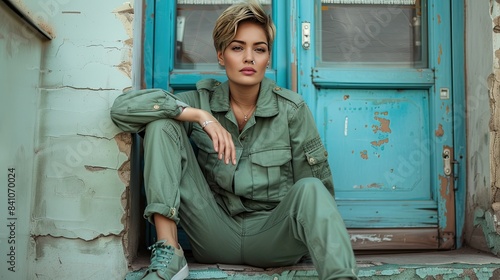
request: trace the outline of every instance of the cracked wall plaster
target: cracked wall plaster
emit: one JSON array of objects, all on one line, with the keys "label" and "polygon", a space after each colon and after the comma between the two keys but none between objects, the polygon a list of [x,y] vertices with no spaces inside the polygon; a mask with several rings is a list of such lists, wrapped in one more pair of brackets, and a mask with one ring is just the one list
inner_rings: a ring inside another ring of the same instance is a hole
[{"label": "cracked wall plaster", "polygon": [[[131,87],[130,70],[124,67],[131,59],[131,32],[125,26],[120,17],[124,16],[131,23],[133,12],[119,7],[131,6],[120,1],[66,1],[51,0],[54,4],[49,21],[57,32],[57,36],[46,46],[41,80],[39,106],[39,130],[36,150],[37,160],[37,175],[36,195],[33,214],[33,235],[37,237],[37,247],[43,247],[48,237],[56,237],[90,241],[110,236],[122,246],[122,238],[126,234],[127,188],[126,180],[130,175],[129,156],[130,142],[112,122],[109,117],[109,110],[114,99],[121,93],[123,88]],[[121,141],[123,145],[117,145],[117,140]],[[96,255],[101,255],[100,251],[95,251]]]}]

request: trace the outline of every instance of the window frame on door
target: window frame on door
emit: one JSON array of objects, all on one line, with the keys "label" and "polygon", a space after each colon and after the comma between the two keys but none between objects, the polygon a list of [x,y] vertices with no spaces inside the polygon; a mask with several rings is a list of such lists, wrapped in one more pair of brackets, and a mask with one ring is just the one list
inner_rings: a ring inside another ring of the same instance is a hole
[{"label": "window frame on door", "polygon": [[[207,78],[212,78],[223,82],[227,79],[225,71],[215,65],[213,70],[181,69],[175,69],[176,24],[177,10],[177,1],[156,0],[145,0],[143,31],[143,88],[161,88],[172,91],[177,90],[193,89],[197,81]],[[266,71],[266,77],[273,79],[278,84],[284,87],[291,87],[293,82],[292,76],[293,58],[286,55],[293,52],[291,43],[291,23],[287,20],[291,11],[290,1],[272,1],[272,12],[271,16],[277,28],[276,35],[272,51],[272,61],[270,66]],[[172,34],[167,36],[164,34]]]}]

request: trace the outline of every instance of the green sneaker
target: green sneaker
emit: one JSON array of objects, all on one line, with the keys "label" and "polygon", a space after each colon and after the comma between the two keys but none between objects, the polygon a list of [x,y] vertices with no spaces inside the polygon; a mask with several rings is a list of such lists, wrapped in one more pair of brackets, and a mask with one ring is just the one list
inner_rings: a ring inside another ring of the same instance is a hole
[{"label": "green sneaker", "polygon": [[151,257],[151,263],[142,278],[149,280],[154,279],[177,280],[182,280],[188,277],[189,271],[187,263],[182,248],[178,249],[166,244],[166,242],[162,240],[157,242],[148,248],[152,250]]}]

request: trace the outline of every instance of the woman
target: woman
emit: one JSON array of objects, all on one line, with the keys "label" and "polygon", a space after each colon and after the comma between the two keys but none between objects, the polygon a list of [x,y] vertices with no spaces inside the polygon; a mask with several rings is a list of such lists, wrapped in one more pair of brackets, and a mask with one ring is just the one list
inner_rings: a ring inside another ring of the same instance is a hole
[{"label": "woman", "polygon": [[[125,131],[138,132],[145,128],[144,147],[145,170],[144,174],[148,204],[144,216],[155,225],[158,241],[152,247],[151,263],[143,279],[184,279],[188,274],[187,264],[177,240],[177,223],[181,225],[188,235],[195,259],[202,263],[244,264],[261,267],[275,267],[295,264],[305,255],[310,255],[321,279],[357,279],[355,261],[348,234],[333,197],[333,183],[325,149],[321,141],[310,110],[298,94],[277,86],[264,76],[269,60],[276,27],[257,2],[251,1],[230,6],[218,19],[212,34],[219,64],[225,67],[228,81],[223,83],[213,80],[203,80],[197,83],[197,90],[174,95],[159,89],[142,90],[125,93],[117,98],[111,110],[113,121]],[[190,140],[197,146],[197,152],[195,156]]]}]

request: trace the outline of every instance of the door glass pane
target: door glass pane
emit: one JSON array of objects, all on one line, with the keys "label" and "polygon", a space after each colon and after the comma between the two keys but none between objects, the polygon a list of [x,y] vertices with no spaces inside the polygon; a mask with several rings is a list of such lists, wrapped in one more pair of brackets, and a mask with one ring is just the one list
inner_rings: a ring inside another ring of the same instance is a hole
[{"label": "door glass pane", "polygon": [[[213,69],[219,67],[217,61],[216,52],[213,45],[212,34],[213,29],[216,20],[223,11],[232,4],[241,0],[177,0],[177,20],[175,58],[175,68],[180,69]],[[272,0],[259,0],[268,14],[271,14]]]},{"label": "door glass pane", "polygon": [[331,66],[396,67],[408,67],[423,68],[427,66],[427,38],[426,0],[321,0],[321,20],[316,28],[316,44],[320,58],[319,64]]}]

